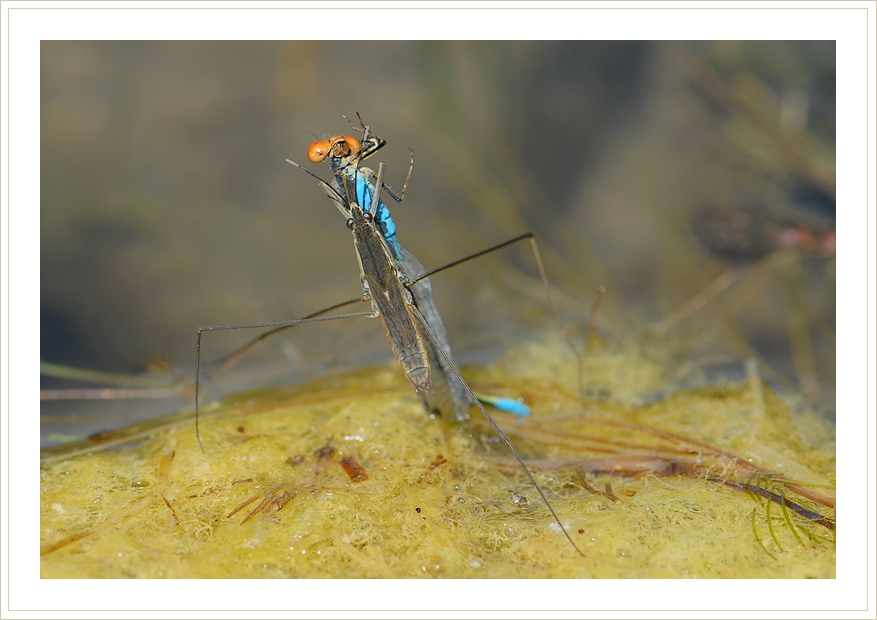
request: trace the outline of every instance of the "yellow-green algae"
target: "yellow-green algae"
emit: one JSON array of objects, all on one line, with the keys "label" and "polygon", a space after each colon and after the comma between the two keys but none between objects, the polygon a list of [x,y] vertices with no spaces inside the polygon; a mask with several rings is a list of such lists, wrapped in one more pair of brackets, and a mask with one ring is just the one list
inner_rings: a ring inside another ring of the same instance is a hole
[{"label": "yellow-green algae", "polygon": [[[328,377],[308,385],[266,389],[231,396],[204,411],[200,429],[206,455],[197,447],[191,411],[108,434],[98,439],[44,451],[41,473],[41,575],[45,578],[80,577],[472,577],[476,578],[617,577],[834,578],[834,432],[815,416],[795,412],[754,376],[744,385],[679,390],[648,405],[632,405],[639,397],[664,390],[658,366],[635,355],[599,351],[586,357],[586,393],[599,398],[580,400],[569,362],[558,361],[537,346],[513,354],[493,370],[466,369],[476,391],[524,396],[535,412],[528,420],[494,413],[528,463],[584,558],[569,544],[521,470],[475,408],[465,425],[429,419],[402,374],[391,365]],[[768,490],[826,517],[822,525],[764,499]],[[353,456],[369,476],[364,482],[353,482],[339,462]],[[94,450],[139,438],[142,443]],[[515,490],[529,501],[511,503]],[[792,487],[777,476],[803,483]],[[740,489],[765,489],[761,496]]]}]

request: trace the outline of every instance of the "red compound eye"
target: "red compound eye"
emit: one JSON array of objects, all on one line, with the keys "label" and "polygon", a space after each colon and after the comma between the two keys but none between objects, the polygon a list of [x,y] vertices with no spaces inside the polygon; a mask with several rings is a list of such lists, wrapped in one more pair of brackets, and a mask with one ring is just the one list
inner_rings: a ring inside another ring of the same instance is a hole
[{"label": "red compound eye", "polygon": [[361,150],[361,144],[359,140],[352,136],[344,136],[342,140],[346,141],[350,149],[351,154],[358,154]]},{"label": "red compound eye", "polygon": [[338,158],[359,153],[361,149],[361,144],[359,140],[351,136],[344,136],[336,135],[323,140],[319,140],[312,143],[308,150],[308,157],[311,162],[318,163],[324,161],[327,157]]},{"label": "red compound eye", "polygon": [[309,146],[307,154],[310,161],[314,163],[319,163],[325,160],[332,145],[329,140],[319,140],[314,142]]}]

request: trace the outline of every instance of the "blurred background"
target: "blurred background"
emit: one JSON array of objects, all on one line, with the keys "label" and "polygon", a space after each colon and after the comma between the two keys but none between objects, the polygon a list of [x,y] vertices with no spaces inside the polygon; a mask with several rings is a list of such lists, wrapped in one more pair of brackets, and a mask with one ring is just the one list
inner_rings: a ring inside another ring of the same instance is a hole
[{"label": "blurred background", "polygon": [[[197,326],[285,320],[360,295],[358,263],[343,219],[311,178],[283,162],[288,156],[328,179],[327,165],[308,164],[305,151],[316,136],[353,132],[341,115],[361,116],[388,144],[368,165],[387,162],[386,183],[400,190],[413,148],[416,164],[406,199],[392,208],[400,241],[430,269],[529,230],[535,232],[564,318],[582,341],[598,285],[607,287],[598,323],[604,347],[631,347],[662,362],[678,385],[742,380],[745,359],[759,358],[764,376],[782,392],[813,404],[833,419],[835,374],[835,49],[833,41],[647,43],[639,42],[107,42],[44,41],[41,46],[41,358],[46,362],[84,369],[191,382]],[[555,330],[528,247],[523,244],[434,276],[435,296],[460,362],[490,363],[516,344]],[[209,385],[209,394],[314,376],[331,369],[392,360],[378,321],[353,320],[300,329],[259,348],[247,363]],[[44,444],[190,406],[189,397],[108,402],[43,400]],[[214,360],[256,335],[237,331],[205,336],[203,359]],[[80,389],[84,384],[43,374],[43,390]]]}]

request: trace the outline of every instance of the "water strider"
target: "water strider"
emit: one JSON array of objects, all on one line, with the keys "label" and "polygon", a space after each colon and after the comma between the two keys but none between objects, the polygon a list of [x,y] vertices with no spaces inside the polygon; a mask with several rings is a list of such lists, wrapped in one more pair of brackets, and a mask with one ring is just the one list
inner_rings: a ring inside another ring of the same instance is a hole
[{"label": "water strider", "polygon": [[[534,235],[528,233],[435,270],[428,274],[419,260],[399,243],[396,237],[396,226],[385,203],[379,198],[375,221],[378,229],[387,244],[400,272],[405,273],[412,281],[410,288],[416,305],[435,332],[447,353],[451,354],[446,331],[434,302],[428,275],[467,261],[528,238],[549,303],[555,318],[577,362],[579,388],[581,393],[583,362],[564,326],[552,297]],[[332,176],[331,185],[341,195],[346,195],[348,200],[360,204],[370,204],[375,185],[374,171],[361,165],[362,161],[386,145],[386,140],[369,132],[360,140],[352,136],[335,135],[312,142],[308,150],[308,159],[316,164],[329,159]],[[422,400],[428,412],[462,420],[468,418],[471,399],[430,343],[426,343],[432,366],[441,370],[434,378],[433,391]],[[278,322],[275,327],[211,364],[211,376],[217,376],[227,371],[258,343],[298,323]],[[523,416],[530,415],[529,407],[515,399],[497,397],[478,393],[476,398],[500,410]],[[402,191],[398,196],[384,184],[381,189],[399,203],[403,200],[413,169],[413,152],[411,163]],[[325,308],[304,318],[311,319],[351,304],[362,302],[363,298],[356,298]],[[357,128],[351,124],[355,131],[365,132],[365,128]]]},{"label": "water strider", "polygon": [[[202,334],[207,331],[256,328],[274,328],[248,345],[234,352],[222,361],[226,365],[258,341],[284,328],[308,323],[361,317],[380,318],[397,361],[427,408],[452,406],[456,417],[465,419],[465,404],[454,402],[451,389],[461,389],[461,399],[477,406],[521,466],[566,537],[580,555],[584,555],[575,544],[519,454],[464,380],[443,343],[447,341],[446,334],[439,335],[430,321],[435,321],[438,314],[428,320],[415,301],[412,289],[435,273],[525,239],[529,238],[552,309],[561,325],[559,314],[553,301],[533,234],[528,233],[428,272],[417,262],[419,275],[411,276],[406,272],[405,265],[411,270],[415,262],[402,264],[406,253],[399,245],[399,251],[403,259],[394,258],[393,241],[386,238],[387,226],[380,230],[377,222],[385,165],[382,161],[373,180],[358,182],[361,158],[353,154],[343,173],[336,174],[335,179],[343,192],[329,185],[292,160],[285,160],[319,180],[320,186],[346,220],[353,237],[361,274],[363,293],[361,297],[338,304],[302,319],[286,321],[227,326],[206,326],[198,329],[196,340],[196,434],[201,445],[198,422],[200,382],[200,351]],[[320,314],[354,303],[371,301],[371,312],[359,312],[325,317]],[[421,287],[421,300],[432,306],[431,288]],[[363,144],[370,145],[368,127],[363,127]],[[437,375],[432,371],[436,361],[441,369]],[[435,397],[438,392],[440,398],[449,399],[439,404]],[[369,199],[366,209],[358,203]],[[383,207],[390,222],[389,211]]]}]

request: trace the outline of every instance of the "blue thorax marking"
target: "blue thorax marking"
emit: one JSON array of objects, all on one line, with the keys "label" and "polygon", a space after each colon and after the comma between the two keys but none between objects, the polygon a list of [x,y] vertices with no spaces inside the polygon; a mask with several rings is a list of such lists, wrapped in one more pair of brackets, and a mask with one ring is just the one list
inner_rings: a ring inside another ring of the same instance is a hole
[{"label": "blue thorax marking", "polygon": [[[375,216],[375,220],[381,233],[397,260],[402,260],[402,255],[401,248],[396,238],[396,225],[392,218],[389,210],[382,199],[378,204]],[[356,180],[356,196],[358,203],[364,208],[368,208],[371,204],[374,188],[364,177],[357,175]]]}]

